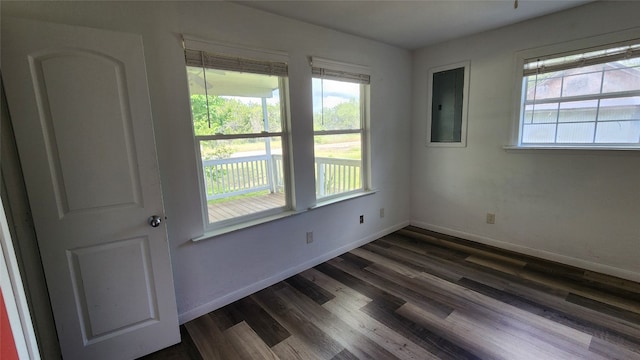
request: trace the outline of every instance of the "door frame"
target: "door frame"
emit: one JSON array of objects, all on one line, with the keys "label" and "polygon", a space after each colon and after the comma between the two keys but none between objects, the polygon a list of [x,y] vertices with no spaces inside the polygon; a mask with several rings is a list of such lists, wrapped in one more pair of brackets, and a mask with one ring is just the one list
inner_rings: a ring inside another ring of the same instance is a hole
[{"label": "door frame", "polygon": [[[45,279],[29,204],[12,126],[10,113],[4,92],[4,88],[0,73],[0,166],[2,174],[0,181],[0,187],[5,218],[8,224],[14,251],[20,275],[23,280],[24,291],[30,314],[30,321],[35,332],[35,340],[40,351],[40,356],[44,358],[62,358]],[[5,258],[10,255],[5,254]]]},{"label": "door frame", "polygon": [[[20,359],[29,359],[36,360],[40,359],[40,353],[38,347],[31,315],[27,301],[27,296],[24,288],[16,254],[13,244],[11,235],[2,197],[0,197],[0,288],[10,325],[10,329],[17,352]],[[3,121],[9,121],[8,115],[7,106],[3,106],[1,116]],[[0,95],[2,104],[6,105],[3,86],[0,86]],[[0,139],[5,135],[0,126]],[[2,147],[0,147],[0,160],[2,157]],[[4,187],[3,177],[0,181]]]},{"label": "door frame", "polygon": [[0,286],[6,309],[14,342],[20,359],[31,359],[35,360],[40,359],[40,355],[31,318],[30,313],[26,299],[26,294],[23,287],[20,272],[17,264],[17,260],[13,246],[6,216],[1,198],[0,200]]}]

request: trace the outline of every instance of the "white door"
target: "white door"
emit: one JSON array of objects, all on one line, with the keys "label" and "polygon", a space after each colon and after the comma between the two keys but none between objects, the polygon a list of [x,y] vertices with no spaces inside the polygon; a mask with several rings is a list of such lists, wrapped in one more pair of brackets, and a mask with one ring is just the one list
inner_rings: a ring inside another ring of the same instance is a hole
[{"label": "white door", "polygon": [[147,219],[154,215],[164,219],[142,42],[139,35],[26,20],[2,18],[2,74],[31,207],[60,343],[64,359],[127,359],[141,356],[180,341],[177,313],[165,224],[152,228]]}]

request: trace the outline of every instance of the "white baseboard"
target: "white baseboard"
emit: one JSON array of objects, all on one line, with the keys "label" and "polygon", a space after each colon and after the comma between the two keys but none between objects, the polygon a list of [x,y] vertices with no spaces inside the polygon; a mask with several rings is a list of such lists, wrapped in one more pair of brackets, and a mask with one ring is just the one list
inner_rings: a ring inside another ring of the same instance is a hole
[{"label": "white baseboard", "polygon": [[483,236],[419,221],[411,221],[411,225],[425,229],[460,238],[499,248],[564,264],[580,268],[633,281],[640,282],[640,273],[635,272],[611,266],[592,262],[581,259],[546,251],[510,243]]},{"label": "white baseboard", "polygon": [[410,224],[408,220],[370,235],[324,254],[301,264],[288,269],[282,272],[259,281],[215,299],[211,301],[179,314],[179,323],[183,324],[198,317],[220,308],[288,278],[299,273],[347,252],[407,226]]}]

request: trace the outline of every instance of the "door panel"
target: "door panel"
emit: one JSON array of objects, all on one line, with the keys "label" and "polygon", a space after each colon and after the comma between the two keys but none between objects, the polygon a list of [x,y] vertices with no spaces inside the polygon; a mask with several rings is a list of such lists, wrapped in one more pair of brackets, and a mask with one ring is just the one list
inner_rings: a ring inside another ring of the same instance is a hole
[{"label": "door panel", "polygon": [[180,341],[176,306],[165,224],[151,228],[146,220],[153,214],[164,218],[142,42],[138,35],[19,19],[2,19],[2,73],[19,151],[62,352],[65,359],[124,359],[138,357]]},{"label": "door panel", "polygon": [[[76,302],[80,305],[79,314],[84,343],[94,343],[103,339],[133,331],[140,327],[159,321],[157,309],[157,301],[153,287],[153,279],[147,238],[136,238],[72,250],[67,253]],[[114,310],[118,313],[118,317],[113,316]]]},{"label": "door panel", "polygon": [[31,58],[31,71],[34,76],[37,106],[41,118],[52,176],[55,180],[56,196],[61,218],[66,213],[110,206],[140,206],[140,184],[132,133],[129,99],[126,92],[123,64],[104,55],[85,51],[72,50],[41,53]]}]

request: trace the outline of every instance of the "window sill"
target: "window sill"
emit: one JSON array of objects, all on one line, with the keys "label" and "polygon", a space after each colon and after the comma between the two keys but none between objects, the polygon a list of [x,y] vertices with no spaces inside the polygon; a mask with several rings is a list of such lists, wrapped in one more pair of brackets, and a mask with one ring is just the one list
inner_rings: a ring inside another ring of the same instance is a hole
[{"label": "window sill", "polygon": [[349,200],[374,194],[378,191],[376,190],[367,190],[359,192],[347,194],[343,196],[334,197],[327,199],[318,201],[315,205],[309,208],[308,210],[311,210],[323,207],[329,205]]},{"label": "window sill", "polygon": [[635,152],[640,151],[640,147],[631,148],[629,147],[604,146],[600,147],[592,147],[570,146],[524,146],[508,145],[503,147],[503,149],[508,152],[514,151],[517,152],[523,151],[526,152],[532,151],[530,152],[548,151],[557,152],[574,152],[578,153],[583,152],[609,152],[613,151],[630,152]]},{"label": "window sill", "polygon": [[231,225],[225,226],[215,229],[207,231],[201,236],[191,239],[192,242],[197,242],[210,239],[214,237],[233,232],[245,229],[262,224],[273,221],[289,217],[306,211],[307,210],[297,211],[290,210],[284,212],[239,223]]}]

